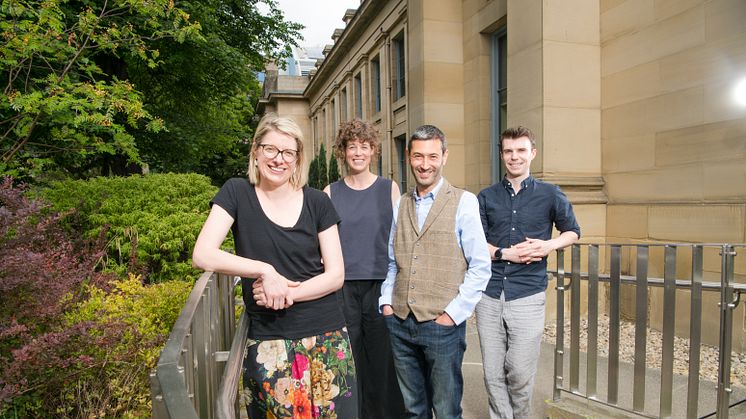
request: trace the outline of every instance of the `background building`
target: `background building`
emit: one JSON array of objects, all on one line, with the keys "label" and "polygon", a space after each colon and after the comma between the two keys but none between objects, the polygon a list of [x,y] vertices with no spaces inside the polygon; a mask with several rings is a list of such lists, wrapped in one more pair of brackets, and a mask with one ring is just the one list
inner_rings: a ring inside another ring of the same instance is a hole
[{"label": "background building", "polygon": [[[382,136],[383,148],[378,171],[406,188],[413,186],[405,162],[405,145],[409,133],[424,122],[439,126],[447,135],[450,154],[444,175],[454,184],[475,193],[502,177],[496,139],[504,127],[523,124],[537,132],[540,151],[531,168],[535,176],[560,185],[574,204],[583,232],[583,242],[616,243],[692,242],[697,243],[746,243],[746,107],[733,101],[732,90],[746,72],[746,2],[740,0],[367,0],[344,15],[345,28],[334,30],[334,45],[328,46],[309,77],[268,74],[260,110],[269,109],[297,118],[312,140],[313,152],[323,143],[332,143],[338,122],[356,117],[375,122]],[[717,343],[717,296],[704,295],[703,341]],[[736,312],[734,350],[746,350],[746,314],[742,303]],[[706,281],[719,279],[719,256],[713,253],[705,258]],[[746,267],[742,260],[735,268],[738,282],[746,282]],[[652,327],[660,321],[660,315],[652,309],[649,316]],[[662,276],[662,266],[651,265],[651,276]],[[650,291],[651,308],[660,297],[657,290]],[[677,330],[685,335],[688,325],[677,323]],[[624,312],[635,315],[631,302]]]}]

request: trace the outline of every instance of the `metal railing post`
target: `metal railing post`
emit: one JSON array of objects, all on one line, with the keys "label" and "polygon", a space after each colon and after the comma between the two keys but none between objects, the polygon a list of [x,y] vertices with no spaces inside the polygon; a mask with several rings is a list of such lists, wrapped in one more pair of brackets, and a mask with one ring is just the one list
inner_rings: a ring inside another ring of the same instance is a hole
[{"label": "metal railing post", "polygon": [[664,264],[664,290],[662,344],[660,396],[660,418],[671,418],[672,410],[673,365],[673,353],[675,329],[676,299],[676,247],[668,245],[665,247]]},{"label": "metal railing post", "polygon": [[648,266],[649,248],[645,245],[641,245],[637,246],[636,273],[635,332],[634,369],[633,400],[633,410],[636,412],[643,412],[645,403],[646,371],[647,325],[648,313],[648,288],[647,284],[648,276]]},{"label": "metal railing post", "polygon": [[599,245],[589,245],[588,254],[588,323],[587,358],[586,381],[586,392],[589,398],[595,398],[597,389],[598,324],[598,304],[599,256]]},{"label": "metal railing post", "polygon": [[734,300],[733,273],[735,252],[733,247],[729,245],[723,245],[721,251],[721,296],[719,305],[720,311],[719,358],[717,400],[717,419],[727,419],[729,416],[729,405],[731,389],[730,382],[732,335]]},{"label": "metal railing post", "polygon": [[608,363],[608,389],[607,400],[609,404],[614,405],[618,404],[619,366],[620,315],[621,267],[621,245],[611,245],[610,285],[609,332],[608,350],[609,354]]},{"label": "metal railing post", "polygon": [[240,406],[238,398],[236,396],[241,378],[242,364],[245,353],[249,322],[246,312],[244,312],[241,317],[233,340],[217,394],[217,398],[215,407],[216,411],[216,417],[220,419],[235,418],[240,418],[240,411],[237,410]]},{"label": "metal railing post", "polygon": [[689,365],[687,401],[687,419],[694,419],[698,418],[699,384],[701,329],[702,299],[703,252],[703,247],[696,245],[692,247],[692,262],[690,306],[690,332]]},{"label": "metal railing post", "polygon": [[560,400],[561,396],[561,391],[563,384],[563,370],[564,340],[564,293],[565,287],[564,256],[564,250],[561,249],[557,251],[557,284],[556,289],[557,303],[556,337],[554,363],[554,381],[553,399],[555,402]]},{"label": "metal railing post", "polygon": [[570,318],[571,322],[570,337],[570,391],[576,393],[579,389],[579,375],[580,363],[579,359],[580,347],[580,299],[581,295],[580,286],[580,256],[581,254],[579,245],[572,245],[571,262],[571,299],[570,303],[571,307]]}]

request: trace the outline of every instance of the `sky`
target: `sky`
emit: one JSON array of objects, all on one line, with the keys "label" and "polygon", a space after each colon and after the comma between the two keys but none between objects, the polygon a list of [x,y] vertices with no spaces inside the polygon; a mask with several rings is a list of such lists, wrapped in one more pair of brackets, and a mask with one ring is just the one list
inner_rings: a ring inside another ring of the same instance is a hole
[{"label": "sky", "polygon": [[284,14],[287,20],[303,24],[306,28],[301,31],[305,40],[298,42],[302,46],[322,46],[333,43],[331,36],[336,28],[344,28],[345,24],[342,18],[347,9],[358,9],[361,0],[277,0],[277,4]]}]

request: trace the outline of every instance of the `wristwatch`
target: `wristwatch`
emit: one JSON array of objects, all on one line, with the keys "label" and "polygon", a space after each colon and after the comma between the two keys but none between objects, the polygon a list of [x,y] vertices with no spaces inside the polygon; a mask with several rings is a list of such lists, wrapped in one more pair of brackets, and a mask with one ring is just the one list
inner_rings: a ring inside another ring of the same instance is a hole
[{"label": "wristwatch", "polygon": [[498,247],[495,251],[494,254],[494,258],[497,262],[498,261],[502,260],[502,249]]}]

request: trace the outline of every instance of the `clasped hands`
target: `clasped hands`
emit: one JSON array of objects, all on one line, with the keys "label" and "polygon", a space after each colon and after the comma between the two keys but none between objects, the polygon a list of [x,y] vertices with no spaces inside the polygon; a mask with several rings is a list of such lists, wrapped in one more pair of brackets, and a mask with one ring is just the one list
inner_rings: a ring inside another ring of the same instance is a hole
[{"label": "clasped hands", "polygon": [[273,273],[262,275],[253,282],[252,287],[253,297],[257,305],[275,310],[286,309],[294,304],[293,290],[300,285],[300,282],[289,280],[275,271]]},{"label": "clasped hands", "polygon": [[502,258],[511,262],[528,264],[532,262],[539,262],[551,252],[554,248],[551,242],[546,240],[526,238],[525,241],[504,249],[502,251]]}]

